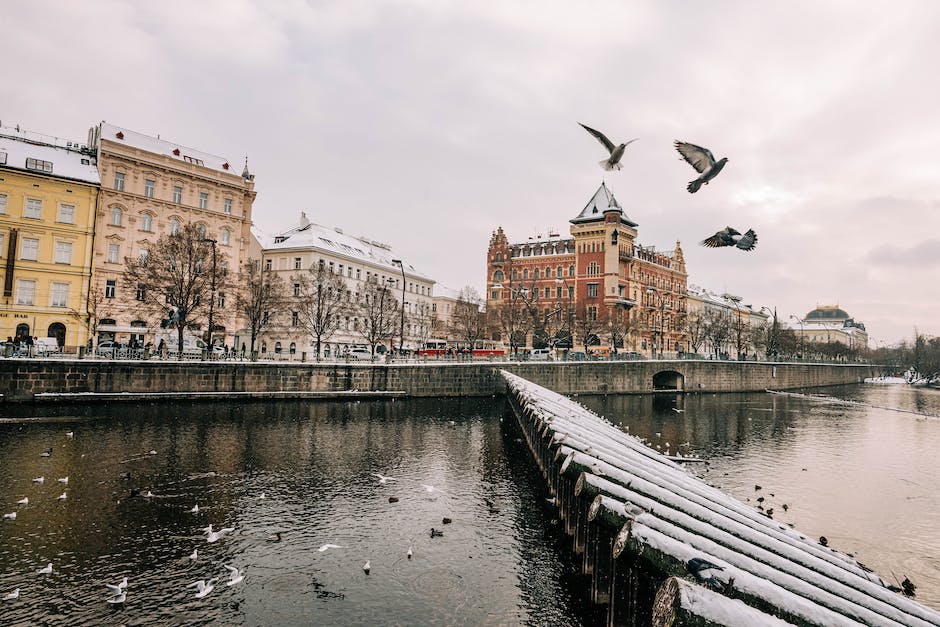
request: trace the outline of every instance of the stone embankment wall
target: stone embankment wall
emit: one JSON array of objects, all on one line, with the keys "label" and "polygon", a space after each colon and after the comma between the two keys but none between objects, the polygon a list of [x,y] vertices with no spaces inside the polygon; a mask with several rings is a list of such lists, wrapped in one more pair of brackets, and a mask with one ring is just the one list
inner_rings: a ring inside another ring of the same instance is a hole
[{"label": "stone embankment wall", "polygon": [[503,394],[506,386],[497,372],[502,368],[562,394],[595,394],[648,393],[654,391],[654,382],[688,392],[729,392],[800,388],[860,382],[865,377],[875,376],[875,366],[852,364],[796,364],[719,361],[679,361],[498,363],[494,362],[398,364],[364,364],[168,362],[0,359],[0,392],[3,402],[102,399],[105,394],[108,400],[156,397],[181,398],[208,395],[228,397],[273,395],[305,397],[344,396],[351,392],[403,392],[405,396],[428,397],[485,396]]}]

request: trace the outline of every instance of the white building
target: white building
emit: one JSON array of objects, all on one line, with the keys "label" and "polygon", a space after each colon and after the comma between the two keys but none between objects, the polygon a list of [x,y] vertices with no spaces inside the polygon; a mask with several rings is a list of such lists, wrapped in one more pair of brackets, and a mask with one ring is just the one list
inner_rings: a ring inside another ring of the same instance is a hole
[{"label": "white building", "polygon": [[[303,212],[297,226],[273,235],[255,233],[261,245],[263,267],[277,272],[291,290],[296,282],[292,279],[322,263],[332,272],[344,277],[353,299],[353,305],[363,302],[366,281],[375,280],[397,292],[397,300],[404,300],[404,336],[402,340],[397,326],[394,336],[383,341],[377,352],[382,353],[397,347],[400,340],[405,350],[417,350],[425,340],[431,337],[434,280],[418,270],[388,245],[363,236],[348,236],[339,228],[330,228],[312,223]],[[289,313],[264,330],[257,347],[261,354],[307,354],[311,359],[316,349],[313,338],[293,323],[293,316]],[[354,309],[343,321],[339,330],[323,342],[322,358],[341,357],[350,348],[366,346],[366,340],[359,331],[362,321]]]}]

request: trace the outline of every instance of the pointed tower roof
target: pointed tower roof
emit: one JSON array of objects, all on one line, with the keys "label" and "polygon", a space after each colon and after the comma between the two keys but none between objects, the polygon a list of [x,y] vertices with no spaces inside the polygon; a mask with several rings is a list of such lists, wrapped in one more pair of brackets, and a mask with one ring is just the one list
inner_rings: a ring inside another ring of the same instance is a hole
[{"label": "pointed tower roof", "polygon": [[635,222],[631,221],[623,212],[622,208],[612,193],[603,181],[601,185],[578,216],[570,220],[571,224],[576,224],[595,221],[600,221],[604,219],[603,215],[605,211],[616,210],[621,214],[623,223],[633,227],[639,226]]}]

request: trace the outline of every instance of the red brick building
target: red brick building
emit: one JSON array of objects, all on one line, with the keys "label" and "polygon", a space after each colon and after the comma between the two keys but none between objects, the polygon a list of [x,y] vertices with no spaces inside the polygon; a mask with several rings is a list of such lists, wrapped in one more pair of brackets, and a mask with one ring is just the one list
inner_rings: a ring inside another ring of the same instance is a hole
[{"label": "red brick building", "polygon": [[636,243],[638,223],[631,221],[606,185],[602,184],[581,212],[570,220],[570,238],[554,234],[522,243],[510,243],[501,226],[492,234],[487,255],[486,301],[492,339],[503,340],[514,348],[524,346],[589,347],[593,350],[631,351],[671,354],[685,350],[685,324],[687,273],[679,241],[673,251],[660,251]]}]

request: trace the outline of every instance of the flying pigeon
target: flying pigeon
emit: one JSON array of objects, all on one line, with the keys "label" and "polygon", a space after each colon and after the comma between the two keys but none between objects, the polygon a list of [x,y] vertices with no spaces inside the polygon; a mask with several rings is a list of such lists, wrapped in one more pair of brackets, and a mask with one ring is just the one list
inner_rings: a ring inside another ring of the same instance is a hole
[{"label": "flying pigeon", "polygon": [[699,177],[688,184],[687,189],[690,193],[695,193],[703,184],[707,185],[710,180],[715,178],[728,161],[726,157],[716,161],[710,150],[696,145],[676,140],[674,145],[684,160],[694,167],[696,171],[700,173]]},{"label": "flying pigeon", "polygon": [[734,246],[745,251],[750,251],[755,248],[758,238],[753,229],[750,229],[743,235],[734,228],[728,226],[716,233],[712,236],[702,241],[701,245],[714,248],[719,247]]},{"label": "flying pigeon", "polygon": [[622,168],[620,161],[624,153],[626,146],[635,141],[637,138],[631,140],[617,145],[610,141],[604,134],[581,123],[578,124],[593,136],[607,149],[610,154],[609,158],[599,162],[600,166],[605,170],[609,171],[614,170],[621,170]]}]

